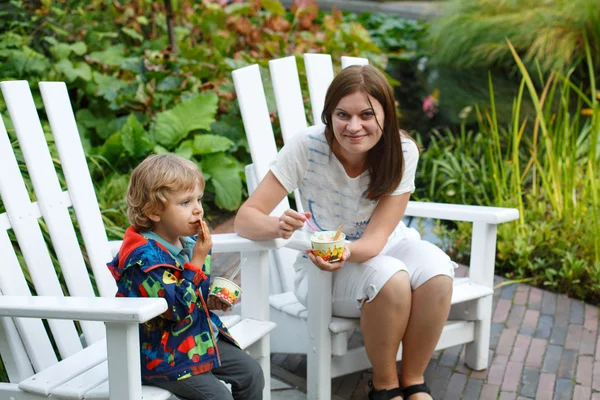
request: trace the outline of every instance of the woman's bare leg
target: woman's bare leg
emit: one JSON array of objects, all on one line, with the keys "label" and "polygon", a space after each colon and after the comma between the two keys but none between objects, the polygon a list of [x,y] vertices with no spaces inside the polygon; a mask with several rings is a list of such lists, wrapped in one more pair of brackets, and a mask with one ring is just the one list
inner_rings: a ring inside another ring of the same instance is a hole
[{"label": "woman's bare leg", "polygon": [[[450,309],[452,292],[452,279],[444,275],[438,275],[429,280],[413,292],[410,316],[404,337],[402,342],[403,346],[401,380],[402,387],[406,387],[424,382],[424,373],[438,342]],[[412,396],[410,400],[431,399],[429,395],[421,392]]]},{"label": "woman's bare leg", "polygon": [[408,273],[401,271],[391,277],[371,302],[365,303],[362,309],[360,323],[367,355],[373,368],[373,385],[376,390],[391,389],[399,386],[396,364],[396,355],[401,341],[405,333],[411,307],[411,291]]}]

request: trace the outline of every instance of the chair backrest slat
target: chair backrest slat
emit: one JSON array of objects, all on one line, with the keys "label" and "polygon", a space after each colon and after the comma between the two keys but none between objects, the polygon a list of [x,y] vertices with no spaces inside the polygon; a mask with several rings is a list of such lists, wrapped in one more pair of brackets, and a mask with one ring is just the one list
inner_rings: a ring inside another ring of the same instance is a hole
[{"label": "chair backrest slat", "polygon": [[[0,354],[9,356],[2,357],[11,382],[17,382],[33,374],[32,368],[39,371],[56,363],[57,359],[48,336],[41,320],[28,318],[2,318],[2,333],[0,340],[2,344]],[[0,263],[0,292],[5,295],[17,295],[22,296],[31,295],[24,275],[6,229],[0,228],[0,253],[2,257],[2,263]],[[2,147],[2,135],[0,135],[0,150]],[[18,331],[15,330],[15,324]],[[25,352],[23,347],[27,348]]]},{"label": "chair backrest slat", "polygon": [[[39,206],[55,245],[55,250],[62,266],[66,266],[67,260],[84,264],[67,208],[60,203],[63,197],[37,112],[27,81],[0,83],[1,89],[27,165],[38,199]],[[32,204],[15,158],[11,148],[6,130],[2,123],[3,152],[7,154],[0,158],[0,194],[21,249],[37,293],[41,295],[62,296],[63,293],[37,219],[31,215]],[[73,321],[49,320],[54,339],[62,357],[68,356],[82,350]],[[63,271],[65,278],[70,279],[73,286],[78,285]],[[70,230],[64,229],[63,225],[70,226]]]},{"label": "chair backrest slat", "polygon": [[305,65],[312,110],[314,125],[322,125],[321,116],[324,105],[325,96],[328,88],[334,76],[332,60],[330,54],[314,54],[308,53],[304,55],[304,61]]},{"label": "chair backrest slat", "polygon": [[67,88],[64,82],[41,82],[40,87],[41,93],[61,162],[69,193],[88,255],[98,291],[101,296],[112,297],[116,294],[116,286],[115,282],[106,266],[107,260],[111,260],[111,254],[97,199],[87,164],[68,94]]},{"label": "chair backrest slat", "polygon": [[284,141],[285,143],[296,133],[308,127],[305,112],[295,55],[283,58],[269,61],[269,68],[277,107],[277,111]]},{"label": "chair backrest slat", "polygon": [[356,57],[342,56],[341,59],[341,65],[342,69],[344,69],[349,66],[354,65],[367,65],[369,64],[368,60],[369,59]]},{"label": "chair backrest slat", "polygon": [[[264,90],[258,65],[256,64],[233,71],[232,76],[247,138],[256,175],[258,181],[262,180],[269,170],[269,165],[276,155],[277,150]],[[285,198],[273,211],[272,215],[281,215],[289,206],[289,201]]]}]

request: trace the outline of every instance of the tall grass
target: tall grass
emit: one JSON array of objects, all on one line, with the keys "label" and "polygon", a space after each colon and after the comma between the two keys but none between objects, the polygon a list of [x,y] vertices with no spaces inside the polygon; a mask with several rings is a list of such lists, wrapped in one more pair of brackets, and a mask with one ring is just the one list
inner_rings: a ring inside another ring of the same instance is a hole
[{"label": "tall grass", "polygon": [[[522,75],[521,85],[513,103],[512,121],[506,127],[499,124],[496,114],[493,83],[490,77],[490,103],[487,109],[476,109],[479,128],[478,132],[466,131],[464,127],[456,135],[451,132],[436,133],[422,159],[423,177],[431,177],[428,195],[432,200],[456,202],[457,196],[460,203],[517,207],[520,211],[520,219],[514,223],[501,225],[499,229],[498,258],[498,271],[512,278],[529,278],[535,283],[587,300],[599,301],[600,285],[600,171],[598,145],[600,130],[598,95],[593,73],[594,67],[589,47],[584,34],[584,44],[587,55],[585,65],[590,72],[590,82],[584,85],[575,81],[572,68],[565,74],[555,72],[545,75],[540,71],[538,79],[544,84],[538,89],[514,46],[509,42],[509,48]],[[452,232],[457,257],[468,250],[465,245],[469,227],[461,225],[457,231]],[[523,114],[523,102],[527,96],[534,105],[534,112]]]},{"label": "tall grass", "polygon": [[428,38],[432,46],[431,53],[434,59],[444,64],[461,68],[468,67],[482,67],[486,68],[501,67],[513,68],[514,64],[511,52],[506,46],[505,38],[509,39],[517,52],[529,66],[534,66],[538,61],[543,71],[548,72],[552,70],[565,72],[581,57],[585,55],[585,34],[593,40],[589,43],[593,64],[600,67],[600,4],[595,0],[448,0],[444,5],[444,14],[432,23],[428,31]]}]

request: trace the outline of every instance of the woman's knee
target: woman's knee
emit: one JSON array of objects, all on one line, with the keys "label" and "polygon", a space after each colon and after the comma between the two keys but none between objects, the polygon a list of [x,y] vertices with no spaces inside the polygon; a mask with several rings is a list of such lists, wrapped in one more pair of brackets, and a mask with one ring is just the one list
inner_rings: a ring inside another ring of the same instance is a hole
[{"label": "woman's knee", "polygon": [[384,285],[381,289],[378,295],[388,304],[392,306],[401,307],[405,306],[410,303],[411,292],[410,279],[407,271],[402,270],[394,274]]}]

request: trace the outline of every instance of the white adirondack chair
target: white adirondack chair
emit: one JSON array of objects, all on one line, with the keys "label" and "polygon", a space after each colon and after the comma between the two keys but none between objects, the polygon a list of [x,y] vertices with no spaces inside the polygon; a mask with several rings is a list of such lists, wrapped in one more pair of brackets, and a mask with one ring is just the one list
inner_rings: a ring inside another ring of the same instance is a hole
[{"label": "white adirondack chair", "polygon": [[[348,350],[348,338],[359,325],[360,320],[332,317],[331,303],[332,275],[315,268],[309,273],[309,294],[308,310],[298,302],[293,293],[293,274],[292,262],[295,258],[294,250],[310,249],[310,243],[305,234],[297,232],[285,248],[272,252],[270,296],[271,318],[278,326],[271,336],[271,348],[273,352],[308,354],[307,381],[309,399],[329,399],[331,395],[331,378],[368,368],[369,364],[364,347]],[[513,209],[432,203],[422,203],[411,201],[405,214],[409,216],[472,222],[473,226],[470,272],[468,278],[457,278],[454,283],[452,320],[445,325],[437,350],[466,343],[466,364],[476,370],[487,369],[492,305],[493,283],[497,224],[518,219],[518,210]],[[233,78],[253,163],[246,168],[249,191],[253,190],[266,173],[277,152],[259,69],[256,64],[233,71]],[[295,56],[269,61],[269,68],[284,142],[307,126]],[[304,54],[304,61],[306,69],[313,119],[316,123],[321,124],[321,115],[326,91],[334,75],[331,56],[323,54]],[[341,57],[342,68],[355,64],[365,65],[369,62],[364,58]],[[279,215],[290,206],[286,198],[271,215]],[[400,348],[396,359],[402,357]]]},{"label": "white adirondack chair", "polygon": [[[50,398],[73,399],[110,399],[114,400],[167,399],[171,394],[159,388],[141,385],[138,324],[161,314],[167,307],[164,299],[115,299],[116,286],[106,266],[120,245],[107,239],[65,84],[56,82],[39,84],[68,189],[61,188],[28,84],[24,80],[0,83],[37,200],[33,202],[30,198],[3,121],[0,116],[0,196],[6,211],[0,217],[0,353],[11,383],[0,383],[0,399],[24,400]],[[226,322],[242,346],[260,362],[266,377],[265,399],[270,399],[270,347],[268,334],[276,325],[269,321],[268,288],[268,250],[282,244],[277,242],[252,242],[231,234],[213,235],[214,252],[244,252],[243,257],[248,258],[242,274],[243,296],[241,316],[232,316]],[[77,219],[89,261],[84,260],[70,214],[71,205]],[[18,247],[26,265],[22,266],[9,237],[11,228],[18,242]],[[40,225],[41,220],[48,227],[51,243],[45,242]],[[60,265],[54,267],[48,249],[52,245]],[[36,295],[31,292],[25,278],[24,271],[31,276]],[[63,293],[57,276],[64,277],[69,294]],[[82,344],[74,320],[79,321],[86,346]],[[96,296],[91,281],[92,275],[98,291]],[[41,322],[47,319],[49,329]],[[51,346],[54,340],[57,351]]]}]

